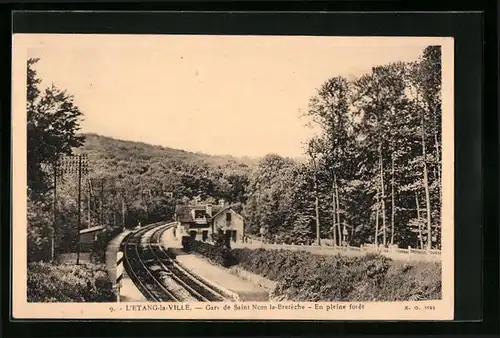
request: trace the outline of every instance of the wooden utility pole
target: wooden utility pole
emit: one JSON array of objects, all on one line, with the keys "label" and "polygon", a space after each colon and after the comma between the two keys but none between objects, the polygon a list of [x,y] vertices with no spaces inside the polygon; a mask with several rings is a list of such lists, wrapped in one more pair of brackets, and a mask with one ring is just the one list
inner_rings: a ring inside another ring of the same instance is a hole
[{"label": "wooden utility pole", "polygon": [[86,175],[88,171],[88,165],[87,156],[84,154],[77,154],[78,168],[78,207],[77,240],[78,240],[77,247],[77,257],[76,264],[78,265],[80,260],[81,242],[80,234],[81,226],[81,193],[82,175]]},{"label": "wooden utility pole", "polygon": [[375,232],[375,244],[377,248],[378,246],[379,226],[379,211],[380,207],[379,194],[379,189],[377,185],[376,198],[376,207]]},{"label": "wooden utility pole", "polygon": [[77,246],[77,260],[76,262],[77,266],[79,264],[80,254],[80,239],[81,219],[81,188],[82,168],[82,160],[81,155],[78,155],[78,224],[77,233],[78,233],[77,237],[78,241]]},{"label": "wooden utility pole", "polygon": [[125,228],[126,223],[125,219],[126,215],[125,204],[124,198],[122,195],[122,227]]},{"label": "wooden utility pole", "polygon": [[53,221],[51,237],[51,261],[55,261],[55,237],[57,218],[57,206],[56,208],[57,200],[57,176],[58,174],[57,163],[54,163],[53,168]]},{"label": "wooden utility pole", "polygon": [[103,215],[104,196],[104,179],[101,179],[100,183],[100,201],[99,220],[99,225],[101,225],[102,226],[104,222]]},{"label": "wooden utility pole", "polygon": [[91,226],[91,197],[92,191],[91,180],[89,177],[88,182],[88,190],[87,209],[87,223],[88,223],[87,227],[90,228]]},{"label": "wooden utility pole", "polygon": [[395,165],[394,152],[392,152],[391,155],[391,237],[390,242],[392,246],[394,244],[395,222],[395,215],[396,211],[395,202]]}]

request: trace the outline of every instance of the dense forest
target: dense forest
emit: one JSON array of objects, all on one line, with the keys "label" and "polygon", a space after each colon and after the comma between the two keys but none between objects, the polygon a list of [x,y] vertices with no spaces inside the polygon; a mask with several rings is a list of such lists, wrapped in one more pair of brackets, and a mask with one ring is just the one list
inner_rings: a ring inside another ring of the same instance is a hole
[{"label": "dense forest", "polygon": [[278,156],[266,156],[250,176],[245,211],[250,230],[255,233],[262,224],[267,228],[266,236],[279,240],[299,242],[326,237],[341,245],[344,239],[352,245],[368,243],[426,248],[440,248],[441,220],[441,52],[440,46],[428,46],[417,62],[399,62],[373,67],[372,72],[350,81],[341,77],[333,77],[320,86],[315,96],[310,99],[308,111],[303,114],[310,123],[320,127],[321,133],[307,143],[305,151],[309,158],[309,164],[300,164]]},{"label": "dense forest", "polygon": [[[319,85],[316,95],[310,98],[308,110],[303,113],[304,123],[319,127],[320,133],[304,145],[305,162],[270,153],[261,159],[214,156],[115,139],[94,134],[77,134],[79,113],[73,105],[59,107],[74,109],[68,117],[71,121],[72,138],[54,155],[41,159],[39,150],[29,153],[29,204],[32,214],[30,231],[47,234],[48,220],[45,227],[40,226],[40,211],[49,219],[53,199],[49,193],[53,164],[58,162],[63,168],[65,155],[87,153],[89,173],[82,179],[82,223],[84,227],[99,224],[132,226],[171,218],[176,204],[189,202],[198,196],[215,204],[220,198],[233,203],[244,214],[247,233],[259,234],[263,227],[266,239],[297,243],[309,243],[327,238],[339,245],[345,240],[351,245],[366,243],[440,249],[441,216],[441,51],[439,46],[428,46],[416,62],[398,62],[374,67],[371,72],[351,80],[341,77],[333,77]],[[56,229],[59,247],[75,238],[77,219],[77,181],[74,174],[66,174],[62,168],[57,180]],[[32,87],[37,90],[34,63],[28,64]],[[44,97],[59,98],[47,92]],[[61,92],[59,99],[65,99],[65,92]]]}]

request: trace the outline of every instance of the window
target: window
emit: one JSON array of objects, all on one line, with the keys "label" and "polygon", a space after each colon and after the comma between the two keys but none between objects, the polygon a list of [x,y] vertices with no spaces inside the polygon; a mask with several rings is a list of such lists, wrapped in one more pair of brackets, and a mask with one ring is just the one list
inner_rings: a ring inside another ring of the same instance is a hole
[{"label": "window", "polygon": [[195,219],[205,218],[205,212],[202,210],[195,210]]},{"label": "window", "polygon": [[232,217],[231,213],[226,213],[226,222],[231,222],[231,215]]}]

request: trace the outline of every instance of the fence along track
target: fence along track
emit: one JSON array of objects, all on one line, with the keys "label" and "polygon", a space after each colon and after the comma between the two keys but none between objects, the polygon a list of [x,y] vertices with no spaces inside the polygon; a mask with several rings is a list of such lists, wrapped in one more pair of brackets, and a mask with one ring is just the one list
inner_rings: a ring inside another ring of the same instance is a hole
[{"label": "fence along track", "polygon": [[124,255],[124,266],[127,273],[138,288],[149,301],[161,302],[166,301],[179,301],[171,292],[164,287],[160,280],[153,275],[144,262],[138,249],[141,237],[148,231],[157,226],[157,224],[153,224],[137,231],[126,236],[122,244]]}]

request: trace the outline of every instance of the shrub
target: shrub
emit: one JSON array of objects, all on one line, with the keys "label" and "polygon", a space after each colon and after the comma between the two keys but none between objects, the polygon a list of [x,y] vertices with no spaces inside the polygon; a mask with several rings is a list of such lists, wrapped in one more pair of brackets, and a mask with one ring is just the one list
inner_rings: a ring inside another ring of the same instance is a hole
[{"label": "shrub", "polygon": [[47,263],[37,262],[28,264],[27,289],[27,296],[28,302],[106,302],[114,300],[114,295],[111,284],[102,265],[89,264],[79,265],[65,263],[58,265]]},{"label": "shrub", "polygon": [[51,245],[49,239],[52,232],[52,224],[49,206],[39,202],[28,200],[27,209],[27,256],[28,262],[43,261],[50,261]]},{"label": "shrub", "polygon": [[185,252],[189,252],[191,249],[190,245],[192,240],[191,237],[187,236],[183,236],[182,239],[182,245],[183,249]]},{"label": "shrub", "polygon": [[233,253],[242,268],[277,282],[273,296],[279,299],[286,299],[300,301],[365,301],[378,300],[382,301],[405,300],[416,294],[420,295],[422,299],[439,299],[441,295],[441,268],[439,263],[423,263],[401,264],[381,255],[368,255],[360,257],[349,257],[340,255],[332,256],[319,256],[306,252],[284,250],[246,249],[234,249]]},{"label": "shrub", "polygon": [[226,247],[222,245],[213,245],[203,242],[195,240],[191,240],[189,243],[189,249],[194,252],[206,257],[214,263],[225,267],[229,267],[237,264],[237,261],[231,250]]},{"label": "shrub", "polygon": [[92,262],[98,264],[105,263],[106,251],[109,242],[121,232],[121,228],[116,228],[114,229],[106,229],[103,231],[98,233],[97,240],[93,242],[90,254],[90,258]]}]

